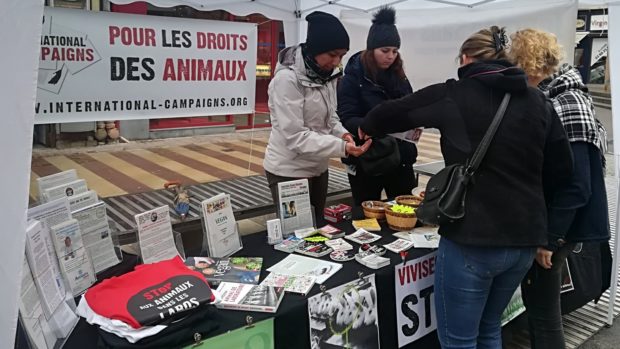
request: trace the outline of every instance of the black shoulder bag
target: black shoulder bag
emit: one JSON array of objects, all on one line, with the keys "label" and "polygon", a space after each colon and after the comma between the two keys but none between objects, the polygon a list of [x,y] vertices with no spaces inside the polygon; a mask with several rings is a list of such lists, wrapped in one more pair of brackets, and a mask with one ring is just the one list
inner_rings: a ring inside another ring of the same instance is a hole
[{"label": "black shoulder bag", "polygon": [[446,167],[430,178],[427,184],[424,199],[416,211],[416,215],[421,222],[425,224],[440,225],[447,222],[453,222],[464,217],[465,213],[465,200],[467,189],[470,181],[485,155],[490,144],[503,117],[510,99],[511,95],[506,93],[488,129],[473,155],[466,165],[460,164],[454,164]]}]

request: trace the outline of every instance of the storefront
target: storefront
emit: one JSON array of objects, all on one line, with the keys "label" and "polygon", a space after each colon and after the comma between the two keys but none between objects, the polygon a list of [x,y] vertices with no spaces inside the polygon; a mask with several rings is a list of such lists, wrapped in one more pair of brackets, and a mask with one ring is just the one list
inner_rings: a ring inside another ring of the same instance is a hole
[{"label": "storefront", "polygon": [[607,34],[608,30],[608,18],[606,9],[597,9],[595,10],[581,10],[578,12],[577,25],[577,37],[579,41],[575,49],[574,58],[574,64],[581,73],[585,82],[589,84],[605,85],[609,78],[609,74],[607,62],[608,42]]}]

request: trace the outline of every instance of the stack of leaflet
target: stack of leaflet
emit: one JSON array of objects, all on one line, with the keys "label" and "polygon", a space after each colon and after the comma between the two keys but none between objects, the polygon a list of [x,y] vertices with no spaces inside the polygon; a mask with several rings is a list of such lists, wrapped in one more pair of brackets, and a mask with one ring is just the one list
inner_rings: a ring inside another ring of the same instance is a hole
[{"label": "stack of leaflet", "polygon": [[366,266],[372,269],[378,269],[390,265],[390,259],[388,258],[382,257],[375,253],[370,250],[366,251],[362,251],[355,255],[355,259],[361,264]]},{"label": "stack of leaflet", "polygon": [[[135,343],[149,337],[156,335],[165,330],[173,323],[177,326],[188,318],[192,318],[195,310],[213,302],[215,298],[207,282],[202,274],[187,268],[179,256],[171,259],[155,263],[136,266],[133,271],[118,277],[110,278],[91,288],[83,295],[77,308],[77,314],[85,318],[88,323],[98,325],[101,330],[124,339],[121,344]],[[180,322],[178,318],[186,318]]]}]

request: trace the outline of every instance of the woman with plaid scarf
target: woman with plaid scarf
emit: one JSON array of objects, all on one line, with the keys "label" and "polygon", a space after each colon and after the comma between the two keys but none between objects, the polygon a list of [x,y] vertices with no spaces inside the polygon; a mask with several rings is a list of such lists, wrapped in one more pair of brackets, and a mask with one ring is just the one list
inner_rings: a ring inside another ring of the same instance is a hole
[{"label": "woman with plaid scarf", "polygon": [[524,29],[513,34],[510,55],[513,61],[527,73],[529,84],[542,90],[551,101],[565,129],[572,148],[574,163],[574,171],[569,183],[553,188],[549,186],[545,187],[548,210],[548,245],[539,247],[536,256],[536,262],[522,283],[523,298],[529,315],[530,337],[532,348],[565,348],[561,314],[560,294],[561,274],[565,260],[578,242],[608,241],[610,235],[608,209],[604,176],[604,154],[606,150],[606,130],[596,118],[591,98],[578,71],[566,63],[558,68],[562,55],[562,50],[553,34],[533,29]]}]

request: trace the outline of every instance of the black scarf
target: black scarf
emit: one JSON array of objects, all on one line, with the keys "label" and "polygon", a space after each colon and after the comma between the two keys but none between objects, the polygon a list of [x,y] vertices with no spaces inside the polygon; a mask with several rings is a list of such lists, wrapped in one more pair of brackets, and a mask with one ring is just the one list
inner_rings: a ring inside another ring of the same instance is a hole
[{"label": "black scarf", "polygon": [[342,75],[342,71],[337,74],[334,74],[334,71],[326,71],[320,68],[314,58],[310,55],[308,53],[305,45],[302,45],[302,55],[307,72],[307,75],[309,79],[316,83],[323,85]]}]

